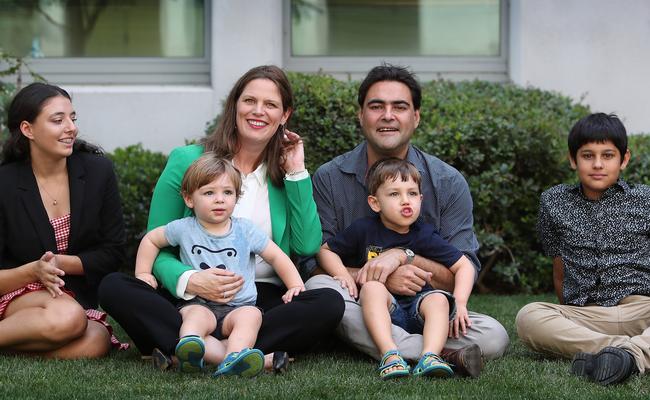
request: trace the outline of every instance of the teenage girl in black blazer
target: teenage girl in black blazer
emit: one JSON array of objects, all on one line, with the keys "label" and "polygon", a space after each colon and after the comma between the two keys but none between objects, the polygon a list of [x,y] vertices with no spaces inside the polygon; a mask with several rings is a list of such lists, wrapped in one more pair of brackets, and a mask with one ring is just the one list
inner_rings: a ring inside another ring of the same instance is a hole
[{"label": "teenage girl in black blazer", "polygon": [[67,358],[98,357],[107,353],[111,343],[111,333],[100,323],[106,316],[92,308],[97,308],[96,289],[103,276],[115,270],[123,262],[125,237],[122,212],[117,185],[111,162],[100,154],[97,148],[77,140],[76,115],[68,93],[59,87],[35,82],[21,90],[11,102],[8,117],[9,137],[3,146],[0,175],[0,352],[36,353],[48,357]]}]

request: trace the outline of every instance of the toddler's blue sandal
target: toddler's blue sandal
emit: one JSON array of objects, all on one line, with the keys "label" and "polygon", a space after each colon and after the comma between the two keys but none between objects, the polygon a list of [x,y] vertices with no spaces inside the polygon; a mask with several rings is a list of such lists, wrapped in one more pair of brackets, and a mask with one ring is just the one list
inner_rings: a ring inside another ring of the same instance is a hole
[{"label": "toddler's blue sandal", "polygon": [[[378,368],[380,377],[382,380],[386,380],[398,378],[408,376],[410,373],[410,368],[409,366],[397,350],[388,350],[383,356],[380,362],[379,368]],[[388,362],[389,357],[396,357],[392,361]]]},{"label": "toddler's blue sandal", "polygon": [[454,374],[451,366],[435,353],[427,352],[420,359],[413,371],[413,376],[423,376],[427,377],[430,376],[434,377],[445,378],[453,376]]},{"label": "toddler's blue sandal", "polygon": [[199,336],[193,335],[189,335],[181,338],[178,343],[175,349],[175,354],[179,362],[179,370],[182,372],[200,372],[204,366],[204,362],[205,346],[203,341]]},{"label": "toddler's blue sandal", "polygon": [[256,349],[245,348],[238,352],[229,353],[213,375],[215,377],[225,375],[232,375],[246,377],[254,377],[260,374],[264,368],[264,355],[260,350]]}]

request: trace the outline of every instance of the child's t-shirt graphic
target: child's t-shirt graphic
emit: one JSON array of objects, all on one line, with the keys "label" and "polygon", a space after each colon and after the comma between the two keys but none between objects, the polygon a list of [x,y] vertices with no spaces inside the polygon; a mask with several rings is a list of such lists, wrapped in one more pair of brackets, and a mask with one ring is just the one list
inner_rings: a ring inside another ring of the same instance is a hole
[{"label": "child's t-shirt graphic", "polygon": [[255,266],[254,255],[262,252],[270,240],[268,236],[247,219],[231,217],[231,228],[227,234],[220,236],[214,235],[205,230],[193,216],[169,222],[165,228],[165,236],[170,245],[179,247],[181,261],[197,270],[203,270],[211,268],[219,268],[228,270],[243,276],[244,282],[243,287],[229,304],[235,306],[255,304],[257,292],[255,286]]}]

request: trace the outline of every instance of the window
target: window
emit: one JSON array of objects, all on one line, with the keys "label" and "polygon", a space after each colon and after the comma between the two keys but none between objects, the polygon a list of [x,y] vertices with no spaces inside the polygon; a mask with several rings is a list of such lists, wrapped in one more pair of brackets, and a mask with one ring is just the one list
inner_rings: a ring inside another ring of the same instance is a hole
[{"label": "window", "polygon": [[365,72],[381,60],[408,65],[418,72],[422,71],[441,74],[498,74],[506,77],[505,37],[505,6],[501,0],[288,0],[285,4],[285,17],[289,21],[285,35],[285,60],[288,68],[300,71],[313,71],[321,69],[335,73]]},{"label": "window", "polygon": [[17,56],[30,56],[29,66],[52,82],[62,83],[209,83],[208,32],[209,3],[202,0],[83,0],[77,1],[55,0],[3,0],[0,4],[0,47],[10,54]]}]

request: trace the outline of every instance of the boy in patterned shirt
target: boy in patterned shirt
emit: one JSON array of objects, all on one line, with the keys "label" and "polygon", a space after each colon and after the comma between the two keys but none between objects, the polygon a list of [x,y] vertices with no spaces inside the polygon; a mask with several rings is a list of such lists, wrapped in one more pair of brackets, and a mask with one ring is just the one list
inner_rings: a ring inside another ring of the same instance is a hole
[{"label": "boy in patterned shirt", "polygon": [[573,185],[561,184],[542,193],[538,222],[538,233],[546,254],[553,258],[553,282],[560,304],[538,302],[526,305],[517,313],[516,324],[519,336],[523,343],[535,351],[573,359],[570,372],[603,385],[623,382],[635,373],[644,373],[650,366],[650,187],[643,185],[628,184],[618,176],[627,166],[630,159],[625,128],[617,116],[598,113],[585,117],[575,124],[568,137],[570,164],[577,173],[580,183]]}]

